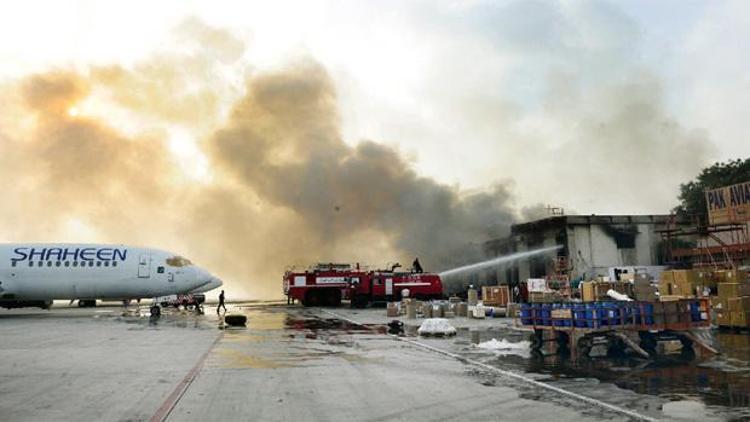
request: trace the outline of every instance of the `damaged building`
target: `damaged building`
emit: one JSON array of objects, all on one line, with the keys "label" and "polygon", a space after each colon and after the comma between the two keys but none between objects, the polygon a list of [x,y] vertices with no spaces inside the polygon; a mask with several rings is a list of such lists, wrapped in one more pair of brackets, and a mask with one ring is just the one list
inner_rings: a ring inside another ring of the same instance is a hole
[{"label": "damaged building", "polygon": [[512,225],[510,237],[487,241],[483,246],[488,257],[494,257],[560,245],[558,251],[514,262],[510,265],[473,274],[471,282],[478,284],[512,283],[530,278],[542,278],[546,276],[556,276],[560,279],[589,279],[599,275],[608,276],[610,267],[644,266],[656,266],[665,264],[662,231],[669,228],[690,227],[690,222],[672,215],[558,215],[534,221]]}]

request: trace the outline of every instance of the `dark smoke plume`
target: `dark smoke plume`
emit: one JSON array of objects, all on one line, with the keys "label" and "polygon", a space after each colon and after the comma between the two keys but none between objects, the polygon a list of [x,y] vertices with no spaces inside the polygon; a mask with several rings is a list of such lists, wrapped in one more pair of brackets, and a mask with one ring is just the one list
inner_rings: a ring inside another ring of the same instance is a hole
[{"label": "dark smoke plume", "polygon": [[[3,210],[3,227],[6,241],[98,241],[149,245],[182,252],[225,279],[236,297],[280,297],[280,277],[287,265],[327,261],[356,261],[382,267],[396,260],[407,266],[418,255],[428,270],[441,270],[479,257],[481,241],[504,234],[514,217],[507,188],[499,184],[486,191],[468,193],[418,175],[411,164],[395,149],[370,140],[352,146],[342,141],[335,89],[326,71],[312,60],[298,62],[283,70],[249,75],[243,92],[229,108],[228,118],[221,124],[220,92],[228,86],[219,87],[210,75],[241,57],[240,45],[228,35],[193,21],[180,28],[182,35],[192,26],[200,41],[197,55],[176,56],[158,55],[129,69],[120,66],[92,67],[84,72],[60,69],[34,75],[3,87],[1,96],[9,104],[0,129],[2,183],[11,200]],[[194,128],[203,138],[199,145],[208,162],[211,178],[195,182],[181,173],[178,159],[169,146],[171,125]],[[99,112],[79,113],[81,105],[102,98],[135,121],[141,117],[145,123],[135,129]],[[182,85],[198,86],[194,91],[180,91]]]}]

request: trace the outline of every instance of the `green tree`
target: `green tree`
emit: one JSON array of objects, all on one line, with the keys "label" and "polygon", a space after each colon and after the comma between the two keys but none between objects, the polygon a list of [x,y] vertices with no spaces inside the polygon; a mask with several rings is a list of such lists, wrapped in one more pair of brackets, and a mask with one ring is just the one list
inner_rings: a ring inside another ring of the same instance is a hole
[{"label": "green tree", "polygon": [[750,158],[744,160],[740,159],[724,162],[718,162],[707,168],[703,169],[696,179],[684,184],[680,184],[680,193],[678,197],[680,204],[672,210],[680,215],[691,217],[694,216],[698,217],[702,223],[707,223],[707,207],[704,190],[750,181]]}]

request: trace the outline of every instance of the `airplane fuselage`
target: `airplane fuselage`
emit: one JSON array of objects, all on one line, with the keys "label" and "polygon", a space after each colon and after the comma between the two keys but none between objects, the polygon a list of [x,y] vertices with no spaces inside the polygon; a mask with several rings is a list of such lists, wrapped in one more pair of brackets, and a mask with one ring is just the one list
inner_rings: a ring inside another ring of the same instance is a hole
[{"label": "airplane fuselage", "polygon": [[194,265],[188,260],[172,253],[156,249],[135,247],[123,245],[89,244],[0,244],[0,300],[106,299],[122,299],[151,297],[187,293],[217,280],[206,271]]}]

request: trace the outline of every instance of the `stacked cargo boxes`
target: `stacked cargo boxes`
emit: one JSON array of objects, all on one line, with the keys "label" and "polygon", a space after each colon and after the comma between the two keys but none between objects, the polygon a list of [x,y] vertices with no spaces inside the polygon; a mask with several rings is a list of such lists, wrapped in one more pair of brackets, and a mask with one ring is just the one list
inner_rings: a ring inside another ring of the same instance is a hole
[{"label": "stacked cargo boxes", "polygon": [[528,292],[528,301],[531,303],[551,303],[558,302],[562,300],[562,298],[558,292],[554,291],[548,291],[544,292]]},{"label": "stacked cargo boxes", "polygon": [[713,273],[708,271],[688,270],[669,270],[661,272],[659,284],[659,291],[660,297],[690,298],[697,297],[706,296],[716,284]]},{"label": "stacked cargo boxes", "polygon": [[732,270],[719,272],[718,295],[718,299],[712,300],[716,314],[716,319],[717,325],[727,327],[747,328],[750,327],[750,283],[747,278],[748,274],[744,271],[736,271]]},{"label": "stacked cargo boxes", "polygon": [[610,289],[632,298],[634,293],[633,288],[633,283],[627,281],[623,282],[597,281],[589,281],[580,283],[581,297],[583,302],[591,302],[608,301],[613,299],[606,294]]},{"label": "stacked cargo boxes", "polygon": [[649,302],[656,301],[657,297],[656,293],[657,289],[653,286],[652,286],[650,277],[646,274],[636,274],[636,275],[633,281],[634,285],[634,299],[638,301],[647,301]]}]

